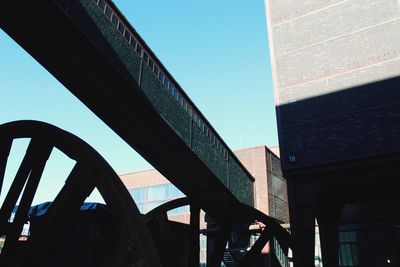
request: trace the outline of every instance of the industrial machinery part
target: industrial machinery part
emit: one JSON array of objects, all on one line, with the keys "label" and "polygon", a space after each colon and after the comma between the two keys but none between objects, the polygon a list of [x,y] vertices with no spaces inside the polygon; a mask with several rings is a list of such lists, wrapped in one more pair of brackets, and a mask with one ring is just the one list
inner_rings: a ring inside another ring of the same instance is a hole
[{"label": "industrial machinery part", "polygon": [[[83,203],[93,190],[97,188],[104,200],[113,225],[113,243],[109,244],[107,252],[99,255],[93,266],[144,266],[153,267],[162,266],[157,250],[139,211],[129,193],[120,180],[118,176],[100,155],[86,143],[77,137],[54,126],[42,122],[32,121],[18,121],[0,125],[0,190],[3,183],[8,156],[14,139],[29,138],[30,142],[25,155],[1,207],[0,214],[0,237],[5,237],[4,245],[0,255],[0,266],[64,266],[52,264],[49,260],[53,250],[58,248],[64,240],[60,238],[76,218]],[[20,236],[28,215],[35,194],[43,173],[44,167],[54,147],[76,162],[75,166],[66,179],[64,186],[47,209],[35,231],[26,241],[21,241]],[[13,220],[9,219],[14,212]]]}]

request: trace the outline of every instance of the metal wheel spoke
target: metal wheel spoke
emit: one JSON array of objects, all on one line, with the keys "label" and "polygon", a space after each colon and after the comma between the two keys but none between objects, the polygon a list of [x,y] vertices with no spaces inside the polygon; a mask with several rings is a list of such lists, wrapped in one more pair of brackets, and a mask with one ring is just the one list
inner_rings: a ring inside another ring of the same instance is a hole
[{"label": "metal wheel spoke", "polygon": [[51,204],[45,214],[44,218],[36,232],[29,243],[29,255],[23,258],[40,265],[40,261],[43,257],[43,251],[48,251],[65,228],[64,226],[68,225],[76,216],[85,200],[91,193],[95,187],[92,179],[88,179],[88,171],[84,167],[77,163],[68,177],[65,184],[55,199]]},{"label": "metal wheel spoke", "polygon": [[[31,140],[23,160],[19,168],[8,193],[1,208],[0,213],[0,225],[6,225],[10,217],[12,212],[16,206],[19,197],[29,176],[31,182],[26,185],[26,190],[30,191],[34,194],[36,191],[35,185],[40,179],[45,163],[49,156],[51,152],[51,147],[47,145],[45,149],[41,145],[41,141]],[[30,195],[32,195],[27,192],[24,198],[21,199],[21,205],[25,201],[29,201]],[[0,230],[0,235],[4,234],[4,232]]]},{"label": "metal wheel spoke", "polygon": [[0,139],[0,197],[1,195],[2,187],[4,179],[5,171],[7,163],[8,156],[12,145],[12,139]]},{"label": "metal wheel spoke", "polygon": [[[52,146],[39,142],[31,141],[33,145],[34,149],[28,153],[29,157],[28,156],[29,165],[23,169],[30,169],[30,174],[27,182],[13,221],[11,226],[6,234],[6,238],[3,249],[5,254],[10,250],[16,250],[15,245],[16,246],[24,225],[27,219],[29,210],[30,208],[39,183],[46,164],[46,162],[50,155],[52,150]],[[30,158],[35,155],[34,159]],[[25,179],[21,178],[21,180],[27,180]],[[16,193],[15,196],[20,195]]]}]

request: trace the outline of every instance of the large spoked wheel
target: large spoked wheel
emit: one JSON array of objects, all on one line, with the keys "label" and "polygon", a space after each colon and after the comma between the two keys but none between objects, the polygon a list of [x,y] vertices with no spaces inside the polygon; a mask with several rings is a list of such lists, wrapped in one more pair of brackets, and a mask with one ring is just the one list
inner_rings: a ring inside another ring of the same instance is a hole
[{"label": "large spoked wheel", "polygon": [[[55,243],[63,242],[59,237],[71,221],[78,213],[81,206],[93,190],[97,188],[102,196],[110,213],[115,226],[113,232],[116,242],[107,255],[99,255],[99,260],[96,266],[144,266],[153,267],[162,266],[150,234],[134,202],[118,176],[99,154],[81,139],[52,125],[35,121],[18,121],[0,125],[0,190],[3,183],[7,160],[13,140],[20,138],[30,138],[28,149],[6,196],[0,211],[0,237],[5,237],[4,245],[0,255],[0,266],[46,266],[48,252]],[[35,234],[25,242],[19,242],[20,236],[45,166],[53,148],[56,148],[75,161],[76,163],[73,169],[66,179],[65,184],[47,210]],[[12,222],[9,220],[20,198],[19,204]]]},{"label": "large spoked wheel", "polygon": [[[225,221],[221,222],[221,229],[217,236],[216,242],[214,245],[214,249],[210,254],[210,262],[208,262],[208,266],[215,267],[220,266],[223,261],[224,254],[229,237],[234,225],[250,223],[257,221],[262,223],[267,226],[258,239],[244,257],[235,261],[237,265],[243,267],[252,266],[256,258],[261,252],[265,245],[274,238],[279,242],[283,252],[287,257],[289,249],[294,249],[293,239],[289,233],[274,219],[254,208],[238,202],[232,204],[232,212],[231,216],[228,216]],[[160,216],[166,217],[168,211],[180,207],[192,204],[189,198],[185,197],[170,201],[161,205],[149,212],[145,216],[145,222],[148,222]],[[197,222],[190,222],[191,224]]]}]

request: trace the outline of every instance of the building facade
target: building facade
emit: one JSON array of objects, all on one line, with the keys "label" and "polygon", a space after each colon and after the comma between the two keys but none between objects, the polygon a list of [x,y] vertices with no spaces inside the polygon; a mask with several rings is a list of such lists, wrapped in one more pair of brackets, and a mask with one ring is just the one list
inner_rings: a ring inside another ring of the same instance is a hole
[{"label": "building facade", "polygon": [[[278,156],[265,146],[257,146],[259,147],[248,148],[235,151],[234,153],[255,179],[254,186],[254,193],[253,197],[256,208],[268,215],[273,217],[284,223],[288,223],[289,217],[287,193],[286,182],[282,175]],[[155,170],[148,170],[137,172],[120,175],[123,182],[128,189],[136,203],[140,211],[144,214],[156,207],[171,200],[185,196],[180,191],[163,176]],[[187,206],[170,211],[168,215],[169,220],[184,223],[189,223],[190,219],[190,208]],[[201,234],[200,241],[200,262],[206,263],[206,237]],[[205,214],[201,211],[200,218],[200,229],[206,229]],[[274,151],[278,152],[280,150],[274,147]],[[267,247],[264,252],[267,252]]]},{"label": "building facade", "polygon": [[[397,186],[398,172],[395,167],[400,157],[400,124],[398,118],[400,114],[400,35],[400,2],[396,0],[330,0],[326,1],[304,0],[266,0],[267,19],[281,155],[281,161],[283,173],[288,182],[291,229],[301,248],[298,252],[304,262],[297,262],[297,266],[312,266],[314,262],[314,221],[318,220],[324,266],[400,266],[399,253],[387,253],[377,249],[370,251],[372,236],[380,232],[389,231],[394,240],[378,241],[388,251],[399,251],[397,247],[389,249],[387,244],[395,244],[397,239],[397,229],[400,219],[397,213],[399,191]],[[366,207],[370,207],[371,213],[365,212]],[[386,225],[381,230],[377,225]]]}]

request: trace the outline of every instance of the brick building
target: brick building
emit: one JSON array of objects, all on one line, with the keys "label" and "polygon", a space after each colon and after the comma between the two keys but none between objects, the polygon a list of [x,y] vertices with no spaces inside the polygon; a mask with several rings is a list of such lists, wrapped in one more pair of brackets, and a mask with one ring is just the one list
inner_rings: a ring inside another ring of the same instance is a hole
[{"label": "brick building", "polygon": [[400,2],[396,0],[330,0],[326,1],[306,0],[265,0],[267,12],[270,50],[281,155],[282,170],[288,184],[291,229],[298,246],[295,266],[313,266],[315,258],[315,217],[318,221],[324,266],[400,266],[399,233],[400,216],[398,211],[400,206],[397,166],[400,158],[400,93]]}]

